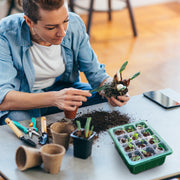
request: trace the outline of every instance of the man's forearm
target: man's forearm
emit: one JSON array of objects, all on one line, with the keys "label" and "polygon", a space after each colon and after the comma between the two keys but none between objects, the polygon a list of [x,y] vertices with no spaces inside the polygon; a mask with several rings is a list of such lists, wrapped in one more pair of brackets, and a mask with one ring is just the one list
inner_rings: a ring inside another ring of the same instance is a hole
[{"label": "man's forearm", "polygon": [[34,93],[27,93],[15,91],[10,91],[5,97],[3,101],[0,105],[0,109],[1,111],[10,110],[24,110],[40,108],[49,107],[55,105],[53,104],[55,96],[54,94],[55,92]]}]

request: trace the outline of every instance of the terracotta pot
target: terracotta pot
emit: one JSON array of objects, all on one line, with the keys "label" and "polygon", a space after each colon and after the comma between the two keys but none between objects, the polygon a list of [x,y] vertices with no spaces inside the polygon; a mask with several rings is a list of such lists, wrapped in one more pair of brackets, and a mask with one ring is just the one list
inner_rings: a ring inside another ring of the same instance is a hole
[{"label": "terracotta pot", "polygon": [[47,144],[43,146],[42,146],[40,150],[43,162],[43,167],[46,172],[53,174],[57,174],[60,170],[62,160],[64,156],[66,150],[65,149],[63,146],[56,144]]},{"label": "terracotta pot", "polygon": [[57,123],[53,123],[50,127],[51,132],[53,141],[54,144],[58,144],[64,146],[66,149],[67,150],[69,146],[70,134],[73,130],[72,129],[72,125],[68,123],[64,122],[55,122]]},{"label": "terracotta pot", "polygon": [[16,151],[16,164],[19,170],[23,171],[29,168],[35,167],[41,165],[42,161],[41,154],[40,156],[40,151],[38,149],[24,146],[20,146]]},{"label": "terracotta pot", "polygon": [[[76,132],[79,130],[75,130],[72,134],[71,132],[71,136],[73,139],[73,144],[74,150],[73,148],[74,156],[75,157],[85,159],[89,157],[91,155],[93,142],[94,138],[94,137],[96,133],[94,131],[92,134],[89,138],[86,139],[86,138],[76,136]],[[84,130],[83,128],[82,130]]]},{"label": "terracotta pot", "polygon": [[75,119],[77,113],[78,107],[75,107],[77,108],[73,111],[69,111],[65,110],[64,111],[65,118],[70,119]]}]

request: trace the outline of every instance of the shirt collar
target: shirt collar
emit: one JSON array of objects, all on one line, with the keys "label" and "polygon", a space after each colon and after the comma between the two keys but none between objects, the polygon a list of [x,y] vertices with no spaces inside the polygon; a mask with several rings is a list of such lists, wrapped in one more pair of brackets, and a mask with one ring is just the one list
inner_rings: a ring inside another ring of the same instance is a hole
[{"label": "shirt collar", "polygon": [[67,31],[65,37],[64,37],[62,42],[61,45],[67,48],[71,49],[71,38],[70,34],[71,34],[67,28]]},{"label": "shirt collar", "polygon": [[32,45],[31,39],[30,36],[30,31],[28,25],[27,25],[25,20],[24,19],[21,25],[20,38],[20,44],[23,46],[28,46]]}]

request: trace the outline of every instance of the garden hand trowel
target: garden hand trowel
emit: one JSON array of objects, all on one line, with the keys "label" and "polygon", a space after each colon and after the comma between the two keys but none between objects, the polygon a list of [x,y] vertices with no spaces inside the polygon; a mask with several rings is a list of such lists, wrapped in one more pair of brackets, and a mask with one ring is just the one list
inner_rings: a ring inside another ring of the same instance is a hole
[{"label": "garden hand trowel", "polygon": [[46,121],[46,117],[42,116],[44,117],[41,117],[41,130],[42,134],[40,138],[39,139],[39,143],[42,145],[46,144],[48,140],[47,128]]},{"label": "garden hand trowel", "polygon": [[17,137],[23,141],[25,143],[30,146],[35,147],[36,146],[35,142],[31,141],[33,140],[27,139],[23,136],[25,135],[15,126],[15,124],[8,118],[5,119],[6,124],[10,127],[17,136]]}]

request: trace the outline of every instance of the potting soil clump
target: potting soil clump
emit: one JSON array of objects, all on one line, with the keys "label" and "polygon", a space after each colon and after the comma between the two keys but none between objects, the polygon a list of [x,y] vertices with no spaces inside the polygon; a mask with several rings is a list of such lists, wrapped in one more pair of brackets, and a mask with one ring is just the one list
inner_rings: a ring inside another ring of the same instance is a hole
[{"label": "potting soil clump", "polygon": [[126,124],[130,122],[130,117],[127,116],[129,115],[123,114],[122,114],[118,111],[109,112],[103,111],[92,111],[92,112],[85,114],[79,117],[74,120],[74,124],[76,125],[76,120],[80,121],[82,126],[84,127],[87,117],[91,117],[92,119],[90,124],[94,126],[94,130],[98,135],[101,132],[108,130],[110,128],[121,125]]}]

